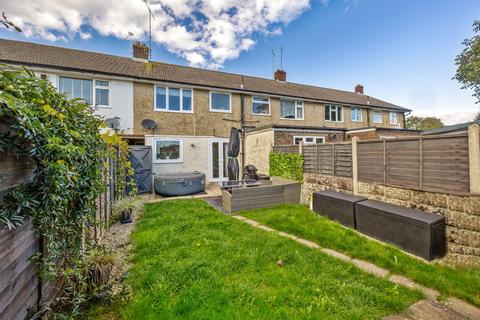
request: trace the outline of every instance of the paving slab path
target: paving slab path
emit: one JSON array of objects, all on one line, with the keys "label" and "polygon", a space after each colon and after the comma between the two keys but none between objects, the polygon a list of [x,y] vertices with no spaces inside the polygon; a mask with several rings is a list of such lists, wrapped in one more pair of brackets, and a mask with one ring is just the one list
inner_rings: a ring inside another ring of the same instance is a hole
[{"label": "paving slab path", "polygon": [[353,264],[358,268],[366,272],[388,280],[396,284],[400,285],[423,292],[427,299],[419,301],[412,305],[401,314],[385,317],[384,320],[480,320],[480,309],[466,302],[456,298],[450,297],[441,302],[437,300],[440,295],[438,291],[423,286],[406,277],[390,273],[389,271],[376,265],[366,261],[352,258],[344,254],[328,248],[322,248],[316,243],[312,241],[298,237],[294,235],[273,229],[258,222],[239,215],[232,215],[232,217],[259,229],[269,232],[273,232],[283,237],[288,238],[312,249],[317,249],[330,256]]}]

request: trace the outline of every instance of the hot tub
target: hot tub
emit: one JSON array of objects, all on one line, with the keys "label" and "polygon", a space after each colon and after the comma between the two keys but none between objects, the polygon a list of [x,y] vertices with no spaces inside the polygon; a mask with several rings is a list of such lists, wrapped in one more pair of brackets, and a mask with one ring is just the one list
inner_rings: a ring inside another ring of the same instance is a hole
[{"label": "hot tub", "polygon": [[156,193],[163,196],[175,196],[188,195],[197,193],[201,192],[205,190],[205,174],[197,171],[193,171],[189,172],[182,172],[163,174],[159,174],[155,176],[154,183],[154,188]]}]

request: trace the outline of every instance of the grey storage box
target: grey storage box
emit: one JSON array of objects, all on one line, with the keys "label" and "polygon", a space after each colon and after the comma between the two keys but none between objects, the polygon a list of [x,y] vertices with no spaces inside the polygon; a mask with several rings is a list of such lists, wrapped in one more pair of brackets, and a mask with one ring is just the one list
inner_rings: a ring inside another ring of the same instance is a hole
[{"label": "grey storage box", "polygon": [[366,200],[368,198],[327,190],[326,191],[316,192],[313,193],[313,211],[320,215],[325,216],[331,219],[335,220],[348,227],[355,228],[356,224],[355,219],[355,203]]},{"label": "grey storage box", "polygon": [[392,243],[409,252],[428,260],[432,260],[446,254],[446,248],[445,221],[443,216],[436,214],[430,214],[419,210],[408,208],[373,200],[368,200],[356,203],[356,225],[358,231],[377,239]]}]

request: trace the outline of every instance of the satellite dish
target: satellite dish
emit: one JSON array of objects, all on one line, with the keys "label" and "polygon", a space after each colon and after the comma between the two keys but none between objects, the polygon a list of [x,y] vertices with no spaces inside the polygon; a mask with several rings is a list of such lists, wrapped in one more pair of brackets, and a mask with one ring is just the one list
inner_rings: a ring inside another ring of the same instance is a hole
[{"label": "satellite dish", "polygon": [[142,126],[143,128],[148,130],[152,130],[152,134],[156,133],[155,132],[155,128],[157,127],[157,125],[155,121],[151,119],[144,119],[142,122]]},{"label": "satellite dish", "polygon": [[112,118],[109,118],[105,120],[105,122],[108,128],[115,130],[115,131],[119,129],[120,127],[120,118],[116,117]]}]

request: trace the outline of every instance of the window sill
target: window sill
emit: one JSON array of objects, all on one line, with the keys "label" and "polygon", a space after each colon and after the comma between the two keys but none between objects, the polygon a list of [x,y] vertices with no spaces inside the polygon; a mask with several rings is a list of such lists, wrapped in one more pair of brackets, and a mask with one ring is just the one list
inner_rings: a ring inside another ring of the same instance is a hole
[{"label": "window sill", "polygon": [[254,116],[271,116],[270,112],[269,114],[255,113],[252,112],[251,114]]},{"label": "window sill", "polygon": [[232,113],[232,111],[230,110],[219,110],[211,109],[208,111],[218,113]]},{"label": "window sill", "polygon": [[94,108],[97,109],[113,109],[113,107],[108,105],[95,105]]},{"label": "window sill", "polygon": [[192,114],[195,112],[191,111],[181,111],[169,110],[165,110],[154,108],[154,111],[157,112],[175,113],[188,114]]},{"label": "window sill", "polygon": [[282,120],[288,120],[297,121],[301,121],[305,119],[303,118],[279,118]]},{"label": "window sill", "polygon": [[342,123],[345,121],[341,120],[343,121],[335,121],[329,120],[325,120],[325,122],[334,123]]},{"label": "window sill", "polygon": [[164,164],[179,163],[183,163],[183,159],[178,159],[180,160],[154,160],[153,163],[158,164]]}]

